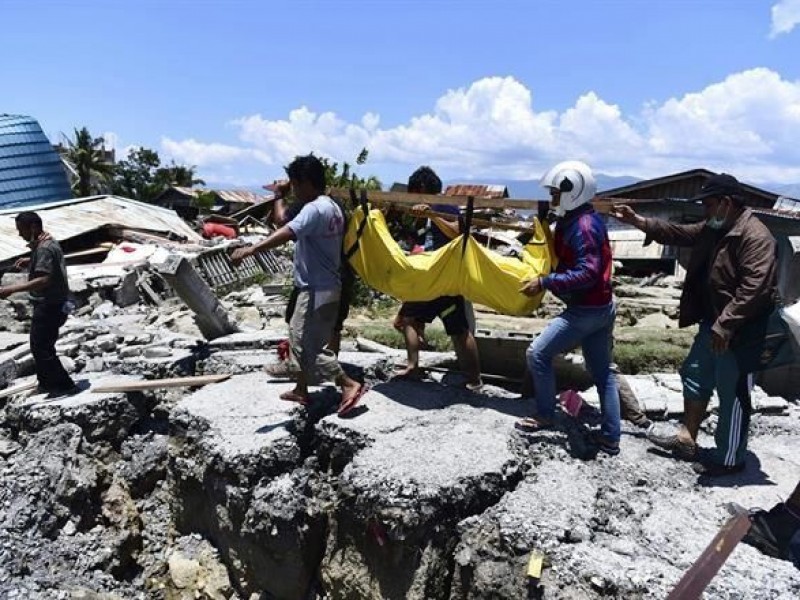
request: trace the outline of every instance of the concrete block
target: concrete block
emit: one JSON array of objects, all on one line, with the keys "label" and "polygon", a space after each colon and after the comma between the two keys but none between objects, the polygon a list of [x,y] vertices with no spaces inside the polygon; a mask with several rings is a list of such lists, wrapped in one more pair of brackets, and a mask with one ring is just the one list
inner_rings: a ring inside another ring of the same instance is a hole
[{"label": "concrete block", "polygon": [[525,351],[536,336],[531,332],[502,331],[477,328],[474,334],[481,362],[481,368],[484,372],[497,374],[520,379],[525,371]]},{"label": "concrete block", "polygon": [[170,255],[167,260],[159,265],[159,272],[166,280],[188,307],[195,313],[197,325],[205,337],[210,340],[236,332],[238,328],[228,315],[211,288],[203,279],[188,259],[179,255]]},{"label": "concrete block", "polygon": [[261,330],[252,332],[241,332],[233,333],[215,338],[209,342],[209,347],[212,351],[223,350],[262,349],[274,348],[283,340],[287,338],[287,333],[282,330]]}]

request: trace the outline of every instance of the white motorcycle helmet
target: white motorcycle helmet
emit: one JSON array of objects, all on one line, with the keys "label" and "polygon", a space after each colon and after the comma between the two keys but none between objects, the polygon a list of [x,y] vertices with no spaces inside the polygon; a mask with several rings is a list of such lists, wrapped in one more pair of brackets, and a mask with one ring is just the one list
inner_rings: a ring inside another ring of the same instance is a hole
[{"label": "white motorcycle helmet", "polygon": [[546,188],[560,190],[560,206],[554,207],[553,211],[558,217],[562,217],[568,212],[590,202],[596,194],[596,182],[590,167],[585,163],[578,161],[565,161],[551,168],[540,180],[540,185]]}]

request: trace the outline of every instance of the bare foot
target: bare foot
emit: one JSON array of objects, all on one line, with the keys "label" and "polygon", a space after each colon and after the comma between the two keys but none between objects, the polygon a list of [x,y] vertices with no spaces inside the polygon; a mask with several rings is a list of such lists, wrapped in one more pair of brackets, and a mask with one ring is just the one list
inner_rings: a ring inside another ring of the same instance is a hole
[{"label": "bare foot", "polygon": [[279,397],[281,400],[298,403],[304,406],[309,403],[308,396],[299,393],[296,389],[282,393]]}]

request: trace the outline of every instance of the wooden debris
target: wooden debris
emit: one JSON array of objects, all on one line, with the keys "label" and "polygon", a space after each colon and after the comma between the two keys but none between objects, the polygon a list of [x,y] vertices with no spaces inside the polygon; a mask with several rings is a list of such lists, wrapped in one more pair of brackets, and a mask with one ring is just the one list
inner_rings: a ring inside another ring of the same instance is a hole
[{"label": "wooden debris", "polygon": [[685,574],[667,598],[667,600],[699,600],[702,596],[705,589],[720,569],[728,557],[750,528],[751,523],[747,514],[738,514],[727,521],[712,541]]},{"label": "wooden debris", "polygon": [[12,387],[6,388],[0,391],[0,399],[6,398],[28,391],[32,390],[36,388],[38,384],[36,380],[34,380],[29,382]]},{"label": "wooden debris", "polygon": [[229,378],[231,374],[218,374],[216,375],[209,375],[149,380],[125,381],[98,386],[91,389],[93,393],[125,392],[182,387],[194,387],[223,381]]}]

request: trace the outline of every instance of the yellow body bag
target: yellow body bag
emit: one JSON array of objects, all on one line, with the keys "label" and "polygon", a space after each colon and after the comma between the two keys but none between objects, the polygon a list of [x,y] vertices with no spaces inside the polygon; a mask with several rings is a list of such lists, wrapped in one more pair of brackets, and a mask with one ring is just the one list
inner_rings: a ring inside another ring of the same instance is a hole
[{"label": "yellow body bag", "polygon": [[489,307],[500,313],[510,315],[530,315],[540,304],[543,293],[530,298],[519,291],[525,281],[548,274],[555,264],[549,229],[536,219],[534,223],[534,236],[524,248],[521,259],[502,256],[484,247],[469,235],[457,237],[436,251],[407,256],[391,235],[382,213],[375,209],[366,211],[359,205],[352,213],[344,239],[344,247],[349,255],[349,262],[367,285],[402,301],[427,301],[443,296],[462,295],[469,300]]}]

